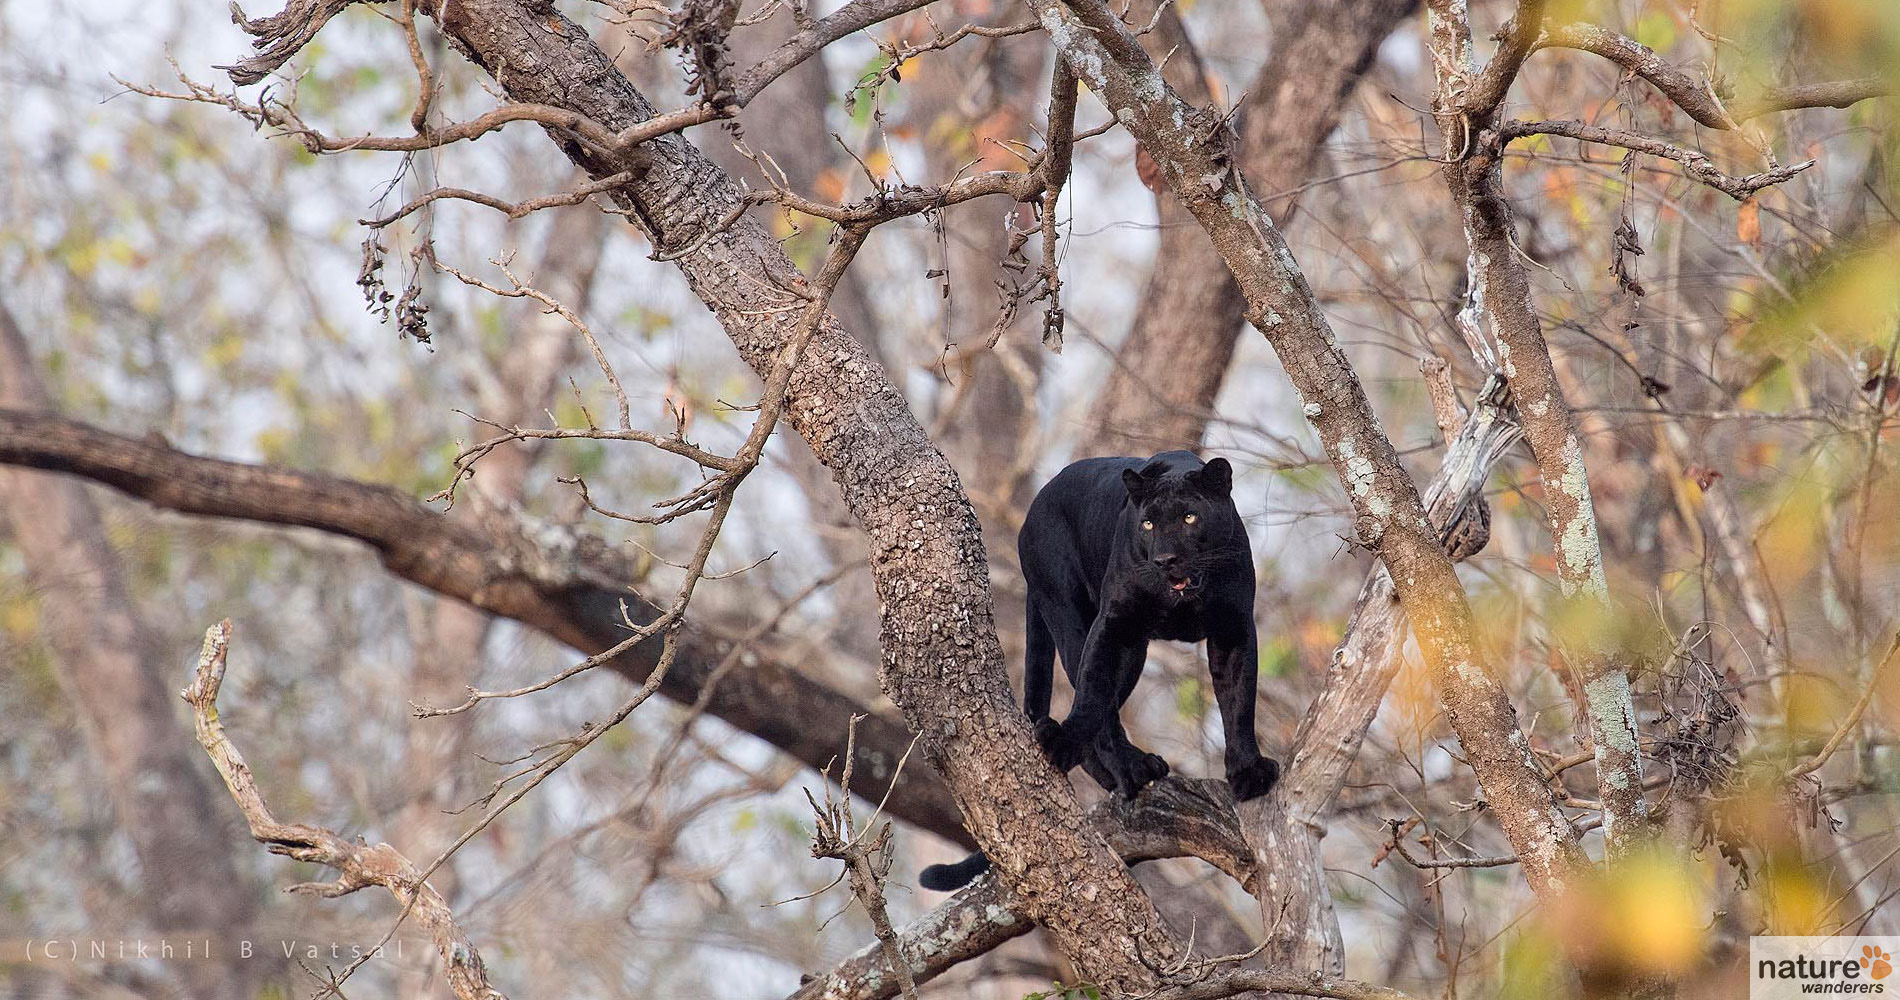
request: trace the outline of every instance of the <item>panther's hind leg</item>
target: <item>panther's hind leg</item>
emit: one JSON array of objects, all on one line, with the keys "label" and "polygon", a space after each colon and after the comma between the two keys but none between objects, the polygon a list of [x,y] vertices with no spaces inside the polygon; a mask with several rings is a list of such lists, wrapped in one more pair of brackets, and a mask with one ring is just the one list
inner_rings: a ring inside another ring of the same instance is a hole
[{"label": "panther's hind leg", "polygon": [[1035,591],[1031,588],[1025,602],[1025,660],[1023,708],[1032,722],[1049,717],[1053,680],[1053,672],[1057,649],[1057,640],[1047,623]]}]

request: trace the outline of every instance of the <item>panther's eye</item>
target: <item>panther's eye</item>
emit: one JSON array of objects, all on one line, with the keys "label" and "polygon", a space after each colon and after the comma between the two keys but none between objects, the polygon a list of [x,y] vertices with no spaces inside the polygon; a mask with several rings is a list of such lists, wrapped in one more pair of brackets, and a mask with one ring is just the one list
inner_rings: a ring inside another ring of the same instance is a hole
[{"label": "panther's eye", "polygon": [[1143,530],[1152,531],[1154,527],[1153,520],[1144,520],[1142,523]]},{"label": "panther's eye", "polygon": [[1193,513],[1189,513],[1184,516],[1184,524],[1192,525],[1198,522],[1198,516]]}]

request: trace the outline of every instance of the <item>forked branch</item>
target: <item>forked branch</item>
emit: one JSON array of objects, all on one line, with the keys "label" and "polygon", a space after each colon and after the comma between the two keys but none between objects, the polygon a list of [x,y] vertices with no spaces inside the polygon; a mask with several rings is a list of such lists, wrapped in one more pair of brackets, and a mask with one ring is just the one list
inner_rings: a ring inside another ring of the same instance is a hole
[{"label": "forked branch", "polygon": [[209,756],[248,825],[252,837],[273,853],[335,869],[340,875],[335,881],[296,884],[285,891],[335,898],[372,886],[383,887],[403,905],[405,913],[426,929],[441,956],[449,986],[460,1000],[505,1000],[504,995],[490,986],[483,960],[441,895],[428,885],[422,872],[395,848],[385,843],[371,845],[344,837],[326,828],[277,821],[267,806],[249,768],[222,726],[216,702],[226,671],[231,624],[227,618],[207,630],[192,682],[182,695],[192,707],[197,740]]}]

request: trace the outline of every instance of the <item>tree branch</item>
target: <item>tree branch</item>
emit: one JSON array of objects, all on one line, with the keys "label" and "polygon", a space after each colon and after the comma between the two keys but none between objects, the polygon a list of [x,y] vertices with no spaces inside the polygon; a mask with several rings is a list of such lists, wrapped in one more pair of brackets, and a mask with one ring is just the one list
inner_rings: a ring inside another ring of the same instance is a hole
[{"label": "tree branch", "polygon": [[1733,130],[1741,122],[1775,112],[1820,107],[1846,108],[1859,101],[1891,94],[1891,82],[1882,76],[1772,88],[1757,95],[1723,102],[1709,81],[1681,70],[1644,44],[1603,26],[1589,23],[1548,24],[1533,48],[1567,48],[1594,53],[1643,78],[1700,125],[1719,130]]},{"label": "tree branch", "polygon": [[1705,154],[1660,139],[1621,129],[1605,127],[1574,120],[1514,121],[1504,123],[1499,129],[1503,143],[1534,134],[1554,135],[1623,148],[1661,157],[1681,163],[1690,177],[1739,201],[1745,200],[1764,188],[1785,182],[1816,163],[1812,159],[1788,166],[1775,166],[1766,171],[1739,177],[1721,172]]},{"label": "tree branch", "polygon": [[[1531,301],[1529,280],[1516,239],[1512,209],[1501,190],[1501,147],[1494,148],[1500,91],[1490,92],[1491,104],[1473,103],[1469,62],[1453,56],[1469,49],[1469,10],[1459,0],[1428,0],[1436,82],[1434,110],[1459,113],[1461,152],[1447,155],[1443,173],[1448,191],[1463,220],[1468,250],[1467,301],[1459,316],[1479,362],[1506,378],[1537,465],[1550,523],[1562,600],[1579,614],[1554,617],[1589,623],[1558,638],[1581,676],[1587,702],[1578,709],[1594,746],[1604,811],[1604,834],[1613,855],[1648,834],[1635,710],[1624,657],[1604,639],[1613,616],[1591,488],[1580,436]],[[1511,838],[1519,857],[1528,859],[1525,844]],[[1520,22],[1516,31],[1536,31],[1535,23]],[[1538,5],[1529,1],[1520,8],[1519,17]]]},{"label": "tree branch", "polygon": [[297,884],[285,890],[334,898],[371,886],[382,887],[403,904],[404,912],[423,926],[437,946],[451,991],[462,1000],[507,1000],[489,985],[484,962],[441,895],[425,881],[422,872],[399,851],[384,842],[371,845],[341,836],[325,828],[279,822],[271,814],[243,758],[222,727],[216,701],[225,674],[231,625],[228,619],[208,629],[192,683],[181,695],[192,706],[197,739],[215,766],[248,825],[251,835],[272,853],[333,868],[341,875],[335,882]]},{"label": "tree branch", "polygon": [[[1030,727],[1011,697],[998,641],[980,527],[957,475],[918,423],[904,395],[859,343],[827,316],[786,388],[786,419],[829,468],[847,506],[868,536],[881,610],[882,685],[918,737],[923,757],[947,778],[968,826],[1004,881],[1079,968],[1105,989],[1136,991],[1153,983],[1152,962],[1170,962],[1177,948],[1148,898],[1086,818],[1068,782],[1040,760]],[[677,264],[696,296],[713,312],[742,359],[763,378],[798,331],[798,289],[807,283],[772,233],[744,212],[745,194],[691,142],[674,133],[608,156],[583,143],[561,143],[562,151],[596,178],[635,168],[637,177],[614,196],[659,252]],[[657,117],[653,107],[582,28],[545,3],[523,0],[457,0],[440,8],[438,24],[456,49],[496,79],[511,102],[562,107],[617,131]]]},{"label": "tree branch", "polygon": [[[449,518],[390,488],[322,475],[204,458],[159,443],[116,435],[67,419],[0,409],[0,463],[82,476],[161,508],[181,513],[304,527],[361,541],[374,549],[391,572],[431,590],[525,624],[590,654],[606,650],[623,639],[622,605],[640,622],[651,605],[624,585],[637,576],[629,559],[594,538],[492,515],[475,522]],[[706,697],[708,712],[818,770],[844,749],[825,734],[843,732],[850,718],[869,710],[799,672],[795,666],[761,655],[743,671],[730,672],[708,690],[709,675],[735,648],[723,633],[689,619],[678,628],[680,654],[659,693],[684,705]],[[975,846],[937,776],[913,768],[887,809],[899,818],[967,846]],[[863,795],[882,797],[911,738],[901,723],[874,713],[859,725],[857,772]],[[605,664],[639,684],[656,665],[656,644],[646,642]]]},{"label": "tree branch", "polygon": [[[1245,840],[1225,781],[1169,776],[1150,784],[1132,803],[1112,796],[1091,808],[1088,816],[1126,863],[1194,856],[1207,862],[1251,889],[1256,875],[1254,855]],[[1028,931],[1034,926],[1011,901],[997,879],[987,874],[899,932],[898,947],[915,982],[921,984]],[[883,942],[874,942],[823,974],[807,979],[788,1000],[886,1000],[899,994],[899,980],[890,976]]]}]

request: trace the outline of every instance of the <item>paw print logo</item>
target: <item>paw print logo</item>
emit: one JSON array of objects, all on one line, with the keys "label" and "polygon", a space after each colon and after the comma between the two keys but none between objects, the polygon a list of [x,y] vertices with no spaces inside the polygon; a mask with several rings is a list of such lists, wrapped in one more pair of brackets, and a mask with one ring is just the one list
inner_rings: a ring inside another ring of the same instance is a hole
[{"label": "paw print logo", "polygon": [[1863,946],[1860,961],[1864,968],[1869,969],[1872,980],[1880,980],[1885,978],[1893,972],[1892,960],[1894,955],[1874,946]]}]

